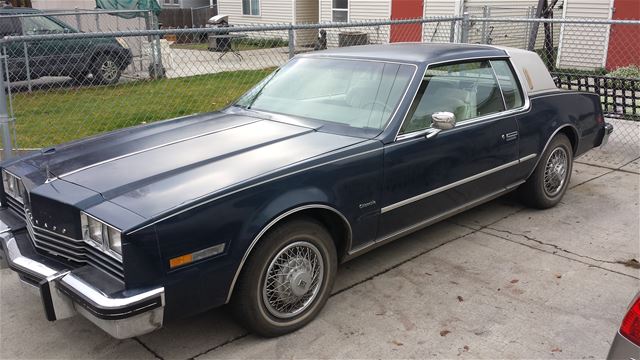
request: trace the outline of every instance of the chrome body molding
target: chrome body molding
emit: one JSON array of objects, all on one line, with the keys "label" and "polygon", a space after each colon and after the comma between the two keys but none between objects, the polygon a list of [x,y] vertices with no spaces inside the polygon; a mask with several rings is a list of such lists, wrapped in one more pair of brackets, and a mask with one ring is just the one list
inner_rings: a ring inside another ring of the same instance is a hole
[{"label": "chrome body molding", "polygon": [[352,231],[350,223],[344,215],[332,207],[321,204],[309,204],[289,210],[283,213],[272,220],[264,227],[261,230],[251,243],[245,252],[235,273],[228,292],[226,303],[228,303],[232,296],[236,281],[244,265],[252,250],[265,233],[276,224],[287,217],[298,212],[309,209],[322,209],[331,211],[339,216],[347,227],[348,231],[347,246],[348,249],[351,245],[352,237]]},{"label": "chrome body molding", "polygon": [[[115,338],[123,339],[144,334],[160,328],[163,324],[165,302],[164,287],[159,287],[140,291],[128,290],[132,295],[112,297],[87,282],[73,270],[58,268],[32,255],[23,254],[20,247],[28,246],[27,236],[17,237],[10,231],[4,231],[0,236],[0,256],[3,267],[9,267],[19,275],[22,284],[41,297],[47,319],[51,321],[67,318],[79,314],[95,324]],[[0,227],[7,226],[1,220]]]},{"label": "chrome body molding", "polygon": [[381,213],[385,213],[409,204],[426,198],[442,192],[467,183],[516,165],[533,158],[538,155],[534,153],[513,161],[466,178],[460,180],[435,189],[384,207],[381,209]]},{"label": "chrome body molding", "polygon": [[347,258],[350,259],[397,239],[453,216],[503,195],[515,189],[526,181],[522,180],[497,191],[472,201],[450,210],[427,219],[379,239],[373,242],[348,252]]}]

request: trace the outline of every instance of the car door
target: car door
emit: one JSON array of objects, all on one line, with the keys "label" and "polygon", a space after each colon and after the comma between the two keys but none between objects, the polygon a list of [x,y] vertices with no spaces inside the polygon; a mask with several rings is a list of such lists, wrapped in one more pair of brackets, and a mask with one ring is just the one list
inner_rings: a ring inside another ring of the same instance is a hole
[{"label": "car door", "polygon": [[[519,109],[524,109],[524,98],[511,66],[506,60],[476,60],[465,62],[444,64],[429,67],[408,114],[395,142],[386,145],[384,157],[384,172],[383,201],[380,219],[378,240],[384,240],[401,235],[423,225],[427,225],[445,215],[456,212],[497,194],[518,181],[514,172],[510,172],[511,167],[518,164],[518,132],[515,115]],[[432,127],[432,115],[437,112],[450,112],[458,119],[454,128],[447,130],[437,130]],[[500,88],[503,83],[510,92],[508,102]],[[495,69],[500,71],[499,82]]]},{"label": "car door", "polygon": [[[27,50],[32,73],[37,76],[58,75],[67,75],[84,70],[85,65],[81,61],[83,56],[88,49],[83,39],[54,39],[52,40],[45,40],[31,41],[27,43]],[[28,35],[34,35],[55,34],[77,32],[65,23],[47,16],[38,15],[21,18],[23,34]]]}]

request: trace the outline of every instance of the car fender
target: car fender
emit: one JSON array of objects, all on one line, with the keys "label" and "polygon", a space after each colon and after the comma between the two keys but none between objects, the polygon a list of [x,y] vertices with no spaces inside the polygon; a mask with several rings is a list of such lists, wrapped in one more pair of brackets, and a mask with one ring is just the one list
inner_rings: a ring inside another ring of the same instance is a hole
[{"label": "car fender", "polygon": [[252,251],[259,242],[269,230],[289,217],[306,210],[313,209],[321,209],[333,212],[342,219],[348,229],[348,242],[351,235],[351,225],[346,217],[341,211],[331,204],[331,196],[319,188],[313,187],[306,187],[285,192],[271,201],[258,211],[252,219],[247,222],[240,238],[250,240],[250,242],[239,246],[245,250],[236,268],[235,273],[229,288],[226,302],[230,301],[236,281]]}]

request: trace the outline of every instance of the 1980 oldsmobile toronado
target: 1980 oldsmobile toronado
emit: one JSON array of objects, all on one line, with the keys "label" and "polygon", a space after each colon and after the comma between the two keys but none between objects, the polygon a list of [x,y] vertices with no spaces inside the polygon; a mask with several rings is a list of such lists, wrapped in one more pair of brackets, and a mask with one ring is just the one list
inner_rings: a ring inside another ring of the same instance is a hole
[{"label": "1980 oldsmobile toronado", "polygon": [[519,191],[525,204],[542,209],[557,205],[566,191],[574,158],[606,142],[613,128],[604,121],[598,95],[558,89],[536,53],[484,45],[407,43],[340,48],[297,56],[222,111],[184,117],[126,129],[48,149],[1,164],[3,184],[0,214],[0,235],[4,262],[19,275],[21,282],[40,293],[46,318],[52,321],[80,314],[116,338],[128,338],[158,329],[166,322],[229,303],[242,324],[259,335],[275,336],[294,331],[311,321],[324,306],[334,282],[338,263],[513,190]]}]

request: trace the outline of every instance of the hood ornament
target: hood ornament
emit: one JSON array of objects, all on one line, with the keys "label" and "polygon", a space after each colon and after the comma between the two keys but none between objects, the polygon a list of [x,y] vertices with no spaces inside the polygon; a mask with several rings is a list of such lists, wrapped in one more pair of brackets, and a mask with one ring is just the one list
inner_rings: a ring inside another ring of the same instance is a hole
[{"label": "hood ornament", "polygon": [[50,170],[50,162],[51,156],[49,155],[53,155],[56,151],[55,147],[51,147],[49,148],[45,148],[41,150],[42,155],[44,158],[44,168],[46,179],[45,183],[49,183],[57,178]]}]

